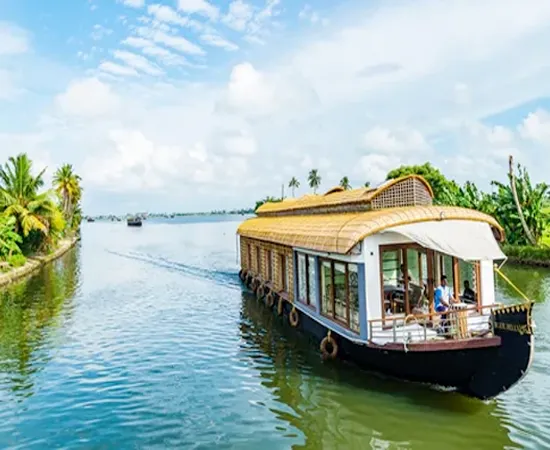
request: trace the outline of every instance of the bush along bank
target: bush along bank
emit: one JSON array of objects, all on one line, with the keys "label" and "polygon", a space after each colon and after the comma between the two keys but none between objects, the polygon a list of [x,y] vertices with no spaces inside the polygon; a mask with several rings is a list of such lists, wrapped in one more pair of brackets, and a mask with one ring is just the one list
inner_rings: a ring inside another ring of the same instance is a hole
[{"label": "bush along bank", "polygon": [[508,261],[513,263],[536,266],[550,267],[550,247],[538,246],[527,246],[506,244],[501,247],[503,251],[508,257]]},{"label": "bush along bank", "polygon": [[78,239],[76,237],[72,238],[64,239],[58,243],[58,247],[53,251],[48,254],[42,255],[36,255],[32,257],[26,258],[24,262],[20,266],[8,265],[1,266],[3,273],[0,273],[0,287],[6,286],[21,279],[31,275],[40,269],[46,264],[62,256],[73,247],[77,243]]}]

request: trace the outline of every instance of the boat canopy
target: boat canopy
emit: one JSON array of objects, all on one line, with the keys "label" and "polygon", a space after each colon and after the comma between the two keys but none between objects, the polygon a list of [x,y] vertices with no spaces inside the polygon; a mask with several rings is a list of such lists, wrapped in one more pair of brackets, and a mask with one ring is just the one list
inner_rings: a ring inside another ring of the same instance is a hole
[{"label": "boat canopy", "polygon": [[[439,206],[428,206],[424,207],[404,207],[362,212],[358,212],[334,214],[321,214],[257,217],[249,219],[242,223],[236,232],[241,236],[289,246],[331,253],[347,254],[360,242],[367,237],[400,226],[414,224],[420,224],[419,229],[426,227],[428,223],[437,222],[445,223],[455,220],[466,226],[472,222],[478,222],[489,225],[485,228],[490,231],[492,226],[501,241],[505,236],[502,228],[494,218],[477,211],[463,208]],[[465,235],[469,238],[468,233],[460,231],[460,235]]]},{"label": "boat canopy", "polygon": [[402,225],[388,229],[387,231],[398,233],[412,240],[426,248],[467,261],[498,260],[506,259],[499,246],[488,223],[462,220],[446,220],[446,221],[415,223]]}]

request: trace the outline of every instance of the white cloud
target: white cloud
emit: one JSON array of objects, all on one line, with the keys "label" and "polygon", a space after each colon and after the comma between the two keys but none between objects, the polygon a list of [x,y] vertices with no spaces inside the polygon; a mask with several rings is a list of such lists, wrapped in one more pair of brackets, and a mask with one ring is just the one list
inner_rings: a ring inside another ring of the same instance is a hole
[{"label": "white cloud", "polygon": [[91,34],[91,38],[96,41],[101,41],[104,37],[109,35],[113,33],[113,30],[102,26],[103,25],[97,24],[93,26],[93,30]]},{"label": "white cloud", "polygon": [[550,114],[543,110],[539,110],[529,114],[523,121],[519,128],[520,135],[525,138],[546,146],[550,145]]},{"label": "white cloud", "polygon": [[101,116],[114,111],[118,108],[120,102],[118,96],[113,93],[109,85],[100,81],[96,78],[87,78],[71,82],[66,91],[56,97],[56,101],[61,110],[66,114],[75,116],[90,117]]},{"label": "white cloud", "polygon": [[415,152],[424,152],[430,149],[430,148],[423,135],[417,130],[403,128],[403,129],[392,130],[378,126],[376,126],[365,133],[364,138],[364,146],[369,150],[374,151],[379,153],[392,154]]},{"label": "white cloud", "polygon": [[206,43],[210,45],[215,47],[219,47],[229,51],[235,51],[239,49],[237,45],[216,34],[207,33],[200,36],[201,40]]},{"label": "white cloud", "polygon": [[204,55],[205,53],[203,49],[197,45],[180,36],[170,35],[164,32],[145,28],[146,29],[141,28],[137,31],[145,38],[151,39],[157,43],[163,44],[176,50],[185,53],[193,55]]},{"label": "white cloud", "polygon": [[299,19],[306,20],[313,24],[320,24],[326,27],[329,23],[329,20],[321,16],[318,12],[314,11],[310,5],[306,4],[302,9],[299,14]]},{"label": "white cloud", "polygon": [[132,36],[130,36],[122,41],[122,45],[123,44],[137,48],[143,48],[150,47],[154,46],[154,43],[150,40],[144,38]]},{"label": "white cloud", "polygon": [[139,76],[138,72],[133,68],[108,61],[103,61],[99,66],[99,70],[113,75],[126,76]]},{"label": "white cloud", "polygon": [[30,45],[29,40],[29,36],[27,31],[15,25],[5,22],[0,21],[0,55],[13,55],[28,52]]},{"label": "white cloud", "polygon": [[148,13],[154,17],[156,21],[164,22],[194,29],[201,31],[204,27],[201,23],[187,17],[182,16],[169,6],[157,4],[153,4],[148,7]]},{"label": "white cloud", "polygon": [[145,0],[119,0],[126,6],[138,9],[143,7],[144,5],[145,7]]},{"label": "white cloud", "polygon": [[146,58],[142,56],[128,51],[117,50],[113,52],[115,58],[119,59],[125,63],[126,65],[135,69],[154,76],[161,76],[164,72],[159,67],[153,64]]},{"label": "white cloud", "polygon": [[215,20],[219,17],[219,12],[218,8],[213,5],[205,0],[178,0],[178,9],[186,13],[191,14],[199,14],[207,17],[211,19]]},{"label": "white cloud", "polygon": [[0,69],[0,100],[8,100],[12,98],[19,93],[19,91],[14,84],[12,75],[8,71]]},{"label": "white cloud", "polygon": [[242,131],[238,133],[231,135],[227,135],[223,140],[223,147],[226,152],[230,154],[244,156],[249,156],[255,154],[257,151],[257,144],[256,140],[245,132]]},{"label": "white cloud", "polygon": [[191,66],[191,64],[182,56],[174,53],[164,48],[156,46],[151,46],[143,48],[143,53],[154,57],[159,61],[167,66],[185,66],[183,65]]},{"label": "white cloud", "polygon": [[355,174],[364,178],[365,182],[368,181],[373,184],[377,184],[384,181],[388,172],[402,164],[402,160],[399,156],[378,154],[369,154],[360,158]]},{"label": "white cloud", "polygon": [[230,3],[228,12],[223,18],[223,22],[233,29],[240,31],[244,31],[248,23],[252,18],[254,13],[253,7],[241,0],[235,0]]}]

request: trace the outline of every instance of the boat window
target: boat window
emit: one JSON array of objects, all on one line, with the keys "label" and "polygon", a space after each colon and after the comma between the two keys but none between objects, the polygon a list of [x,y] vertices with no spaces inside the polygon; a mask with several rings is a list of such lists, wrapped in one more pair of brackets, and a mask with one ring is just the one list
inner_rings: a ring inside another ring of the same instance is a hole
[{"label": "boat window", "polygon": [[384,285],[397,286],[399,277],[400,255],[400,250],[388,250],[382,252],[382,266]]},{"label": "boat window", "polygon": [[251,249],[251,245],[249,244],[247,244],[247,256],[248,268],[249,270],[252,269],[252,262]]},{"label": "boat window", "polygon": [[299,253],[298,256],[298,300],[303,303],[308,303],[308,299],[307,262],[305,255]]},{"label": "boat window", "polygon": [[320,265],[321,269],[321,313],[353,330],[352,331],[359,332],[360,325],[359,314],[359,296],[358,267],[354,264],[326,260],[322,260]]},{"label": "boat window", "polygon": [[339,263],[334,263],[334,295],[335,317],[339,321],[347,323],[347,297],[346,292],[347,288],[346,277],[346,268],[345,264]]},{"label": "boat window", "polygon": [[259,246],[256,246],[256,271],[259,276],[261,273],[261,250]]},{"label": "boat window", "polygon": [[307,262],[308,276],[308,304],[312,305],[316,305],[316,294],[317,296],[316,287],[316,274],[317,270],[316,269],[315,258],[312,256],[308,256]]},{"label": "boat window", "polygon": [[406,248],[408,277],[408,290],[409,296],[408,301],[410,312],[427,313],[429,306],[426,296],[428,285],[427,253],[424,249],[416,248]]},{"label": "boat window", "polygon": [[332,267],[330,261],[323,260],[321,264],[321,313],[328,316],[332,316],[333,308],[332,281]]}]

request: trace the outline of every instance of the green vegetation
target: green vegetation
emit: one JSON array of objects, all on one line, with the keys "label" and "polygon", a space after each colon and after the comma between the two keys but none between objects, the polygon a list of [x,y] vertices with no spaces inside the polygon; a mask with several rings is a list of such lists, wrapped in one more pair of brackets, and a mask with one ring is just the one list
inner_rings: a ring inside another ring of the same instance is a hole
[{"label": "green vegetation", "polygon": [[290,181],[288,186],[292,189],[292,195],[294,198],[295,194],[295,189],[299,188],[300,184],[300,182],[295,178],[297,177],[292,177],[292,178]]},{"label": "green vegetation", "polygon": [[347,176],[344,176],[340,181],[339,185],[344,189],[347,190],[351,189],[351,186],[349,180]]},{"label": "green vegetation", "polygon": [[[10,157],[4,165],[0,165],[0,262],[15,267],[23,265],[27,257],[37,253],[49,252],[55,247],[60,239],[77,231],[80,224],[80,200],[81,196],[80,177],[74,174],[70,166],[64,166],[55,174],[54,183],[55,190],[43,190],[45,169],[34,175],[31,161],[26,154],[20,154],[15,157]],[[70,189],[68,184],[62,185],[61,181],[64,177],[69,167],[71,175]]]},{"label": "green vegetation", "polygon": [[321,177],[319,174],[317,169],[312,169],[309,174],[308,177],[308,182],[309,186],[313,189],[314,194],[316,193],[321,183]]}]

